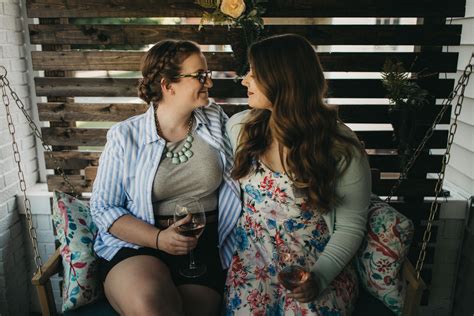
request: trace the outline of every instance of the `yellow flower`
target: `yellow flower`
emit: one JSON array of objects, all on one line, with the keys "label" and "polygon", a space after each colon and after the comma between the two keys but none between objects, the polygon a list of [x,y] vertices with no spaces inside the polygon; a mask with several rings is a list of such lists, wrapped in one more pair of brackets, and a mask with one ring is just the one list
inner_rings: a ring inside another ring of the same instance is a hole
[{"label": "yellow flower", "polygon": [[245,4],[244,0],[222,0],[222,1],[220,9],[223,13],[236,19],[236,18],[240,17],[245,10]]}]

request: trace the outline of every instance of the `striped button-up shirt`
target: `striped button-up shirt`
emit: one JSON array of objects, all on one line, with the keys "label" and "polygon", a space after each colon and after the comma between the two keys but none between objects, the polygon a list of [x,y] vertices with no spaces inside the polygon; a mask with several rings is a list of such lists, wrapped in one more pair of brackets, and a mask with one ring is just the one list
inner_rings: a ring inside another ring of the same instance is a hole
[{"label": "striped button-up shirt", "polygon": [[[139,248],[140,246],[117,238],[108,232],[112,224],[123,215],[130,214],[154,226],[155,222],[152,204],[152,188],[154,179],[165,145],[165,140],[160,137],[156,131],[153,106],[150,106],[146,113],[131,118],[115,125],[110,129],[107,135],[107,143],[100,158],[97,176],[94,183],[91,201],[91,213],[99,231],[94,246],[96,253],[109,261],[122,247]],[[221,107],[211,102],[208,106],[194,110],[194,115],[197,124],[196,133],[219,152],[223,167],[223,180],[219,188],[218,205],[219,214],[218,218],[219,250],[222,264],[224,268],[228,268],[233,254],[234,244],[234,238],[233,229],[239,217],[241,208],[240,192],[239,183],[231,178],[230,173],[233,163],[232,150],[225,129],[227,118]]]}]

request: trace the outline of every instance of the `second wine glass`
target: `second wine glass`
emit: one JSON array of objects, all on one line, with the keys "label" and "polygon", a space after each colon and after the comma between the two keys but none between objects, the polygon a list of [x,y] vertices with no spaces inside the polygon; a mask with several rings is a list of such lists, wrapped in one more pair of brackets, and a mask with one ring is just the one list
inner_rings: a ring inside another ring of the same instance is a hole
[{"label": "second wine glass", "polygon": [[281,248],[277,248],[277,257],[279,270],[278,273],[278,280],[287,290],[292,291],[298,287],[302,284],[310,277],[310,273],[308,268],[305,263],[298,262],[297,255],[292,252],[287,248],[281,245]]},{"label": "second wine glass", "polygon": [[[189,198],[179,201],[176,205],[174,215],[174,221],[175,223],[189,215],[191,216],[190,220],[176,227],[176,229],[181,235],[199,238],[204,230],[206,222],[206,216],[203,207],[197,198]],[[188,267],[179,270],[180,274],[185,277],[192,278],[198,277],[206,273],[207,269],[206,265],[196,262],[195,259],[193,250],[190,250],[190,261]]]}]

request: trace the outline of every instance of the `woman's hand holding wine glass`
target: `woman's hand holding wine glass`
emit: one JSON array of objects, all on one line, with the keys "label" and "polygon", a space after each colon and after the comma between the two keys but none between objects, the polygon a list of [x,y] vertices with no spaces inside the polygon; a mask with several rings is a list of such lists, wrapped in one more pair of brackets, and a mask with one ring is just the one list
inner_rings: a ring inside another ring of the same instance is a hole
[{"label": "woman's hand holding wine glass", "polygon": [[176,228],[182,225],[187,225],[192,219],[192,215],[190,214],[182,218],[166,229],[165,229],[160,233],[158,241],[158,247],[160,250],[173,255],[184,255],[188,254],[190,250],[194,249],[197,245],[198,238],[196,238],[193,236],[187,236],[179,232]]},{"label": "woman's hand holding wine glass", "polygon": [[281,284],[289,291],[288,297],[293,298],[300,302],[305,303],[313,301],[319,294],[319,289],[314,275],[306,265],[306,264],[296,260],[295,255],[287,247],[282,246],[278,250],[278,264],[279,268],[278,279]]},{"label": "woman's hand holding wine glass", "polygon": [[[174,218],[176,231],[182,235],[188,238],[192,236],[197,240],[204,230],[206,222],[206,216],[203,207],[197,198],[190,198],[181,201],[176,204]],[[180,269],[179,273],[185,277],[192,278],[198,277],[202,275],[207,271],[207,267],[203,264],[200,264],[195,262],[193,250],[189,250],[190,262],[187,268]]]}]

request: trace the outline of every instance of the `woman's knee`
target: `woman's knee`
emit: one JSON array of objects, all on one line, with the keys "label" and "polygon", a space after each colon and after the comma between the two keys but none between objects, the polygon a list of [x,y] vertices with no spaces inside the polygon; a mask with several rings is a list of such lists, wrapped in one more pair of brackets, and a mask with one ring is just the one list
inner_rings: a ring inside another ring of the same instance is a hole
[{"label": "woman's knee", "polygon": [[124,315],[172,315],[170,316],[184,315],[181,299],[178,294],[174,295],[172,294],[172,289],[168,289],[159,293],[138,293],[133,297],[128,305],[124,310]]},{"label": "woman's knee", "polygon": [[182,315],[182,303],[179,293],[174,284],[167,268],[161,261],[153,257],[140,256],[127,259],[114,267],[106,278],[104,286],[107,298],[114,308],[122,314],[127,315]]}]

